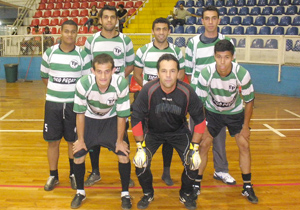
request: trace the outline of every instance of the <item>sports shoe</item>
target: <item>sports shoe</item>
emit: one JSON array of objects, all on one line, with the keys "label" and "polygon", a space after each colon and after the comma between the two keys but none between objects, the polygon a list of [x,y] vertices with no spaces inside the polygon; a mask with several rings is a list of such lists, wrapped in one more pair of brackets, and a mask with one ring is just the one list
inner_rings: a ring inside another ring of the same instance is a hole
[{"label": "sports shoe", "polygon": [[47,181],[45,185],[44,186],[44,190],[46,191],[50,191],[54,189],[55,185],[58,185],[59,184],[59,180],[53,176],[50,176]]},{"label": "sports shoe", "polygon": [[225,184],[232,185],[236,184],[236,182],[234,178],[228,173],[222,172],[214,172],[214,173],[213,177],[217,180],[220,180],[224,182]]},{"label": "sports shoe", "polygon": [[130,178],[129,183],[129,187],[134,187],[135,185],[134,181]]},{"label": "sports shoe", "polygon": [[149,205],[154,199],[154,197],[153,193],[149,193],[151,194],[144,194],[144,195],[138,203],[137,206],[138,209],[146,209]]},{"label": "sports shoe", "polygon": [[193,185],[193,196],[194,200],[197,200],[198,196],[199,194],[200,196],[201,190],[201,185]]},{"label": "sports shoe", "polygon": [[88,177],[86,181],[84,182],[84,186],[87,187],[94,185],[95,183],[101,180],[100,174],[98,175],[94,173],[91,173]]},{"label": "sports shoe", "polygon": [[131,196],[129,195],[127,195],[122,197],[121,196],[122,204],[121,206],[123,210],[127,210],[131,209],[132,205],[131,200]]},{"label": "sports shoe", "polygon": [[70,178],[71,188],[74,190],[78,189],[77,188],[75,176],[73,173],[71,176],[70,174],[69,180]]},{"label": "sports shoe", "polygon": [[180,196],[179,198],[180,202],[184,204],[187,209],[192,210],[196,209],[197,207],[195,199],[193,195],[192,194],[188,194],[181,191],[180,192]]},{"label": "sports shoe", "polygon": [[161,178],[162,178],[162,179],[166,184],[166,185],[170,186],[174,185],[174,183],[170,176],[167,176],[163,174]]},{"label": "sports shoe", "polygon": [[258,199],[254,192],[252,185],[247,185],[243,188],[242,195],[246,197],[247,197],[248,201],[250,201],[250,202],[255,204],[258,203]]},{"label": "sports shoe", "polygon": [[72,209],[76,209],[80,207],[82,204],[82,200],[83,202],[86,198],[86,196],[79,193],[77,193],[73,199],[71,203],[71,207]]}]

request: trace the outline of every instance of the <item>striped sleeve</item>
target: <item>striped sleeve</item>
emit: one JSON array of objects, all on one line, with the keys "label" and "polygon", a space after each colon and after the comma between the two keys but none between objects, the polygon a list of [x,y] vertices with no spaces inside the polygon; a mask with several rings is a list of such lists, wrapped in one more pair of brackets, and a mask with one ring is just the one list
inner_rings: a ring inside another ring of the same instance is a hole
[{"label": "striped sleeve", "polygon": [[48,59],[52,49],[52,48],[53,47],[49,48],[43,53],[41,66],[41,70],[40,74],[41,78],[49,78],[50,67],[48,61]]},{"label": "striped sleeve", "polygon": [[92,37],[88,37],[85,43],[84,51],[85,49],[85,51],[88,55],[90,59],[91,60],[92,60],[91,47],[91,43],[94,37],[95,36],[90,36]]},{"label": "striped sleeve", "polygon": [[126,46],[126,56],[125,60],[126,62],[126,66],[129,66],[134,64],[134,57],[135,57],[134,53],[133,44],[131,40],[128,36],[125,36],[124,38]]},{"label": "striped sleeve", "polygon": [[86,96],[85,96],[88,89],[88,85],[87,84],[91,85],[89,81],[89,79],[88,75],[84,76],[76,83],[75,95],[74,100],[74,104],[73,111],[76,113],[85,113],[87,109],[87,100]]},{"label": "striped sleeve", "polygon": [[129,88],[127,80],[123,77],[120,76],[117,82],[119,90],[117,91],[118,97],[116,107],[117,116],[120,117],[129,117],[130,115],[130,105],[129,92]]},{"label": "striped sleeve", "polygon": [[193,71],[193,53],[194,43],[193,39],[190,39],[186,48],[185,53],[185,73],[190,76],[192,75]]},{"label": "striped sleeve", "polygon": [[240,66],[239,71],[237,73],[238,80],[240,81],[242,90],[241,93],[243,96],[243,98],[246,103],[252,101],[254,98],[254,89],[253,85],[251,81],[251,77],[249,72],[244,68]]},{"label": "striped sleeve", "polygon": [[144,68],[144,64],[141,59],[143,55],[143,51],[144,53],[143,48],[144,48],[146,47],[144,46],[141,48],[140,48],[137,50],[134,62],[134,65],[140,68]]},{"label": "striped sleeve", "polygon": [[208,84],[209,86],[208,81],[210,77],[209,67],[205,67],[201,72],[198,78],[198,85],[196,87],[196,93],[201,100],[204,105],[208,95],[208,91],[209,89]]},{"label": "striped sleeve", "polygon": [[185,62],[181,49],[179,47],[175,46],[175,52],[179,61],[179,66],[180,70],[183,69],[185,69]]},{"label": "striped sleeve", "polygon": [[87,51],[82,50],[81,53],[82,61],[83,59],[82,75],[87,75],[91,73],[91,68],[92,62],[89,56],[86,52]]}]

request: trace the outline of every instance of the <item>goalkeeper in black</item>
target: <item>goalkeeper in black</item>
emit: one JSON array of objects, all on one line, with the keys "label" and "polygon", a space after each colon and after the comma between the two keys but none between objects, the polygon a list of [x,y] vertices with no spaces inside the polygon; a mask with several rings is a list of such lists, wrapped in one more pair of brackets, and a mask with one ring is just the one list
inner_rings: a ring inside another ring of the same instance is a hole
[{"label": "goalkeeper in black", "polygon": [[[142,187],[144,195],[137,205],[138,209],[145,209],[154,198],[153,177],[150,169],[152,157],[160,146],[164,143],[169,143],[178,153],[183,163],[184,167],[182,175],[182,185],[180,191],[180,201],[184,204],[187,209],[195,209],[197,197],[192,195],[192,187],[194,180],[197,176],[198,171],[201,161],[198,149],[200,140],[204,131],[206,125],[203,112],[203,105],[193,89],[186,83],[177,80],[177,76],[179,72],[179,62],[172,54],[164,54],[159,59],[157,63],[158,75],[159,78],[147,83],[142,89],[135,102],[132,106],[132,115],[131,119],[132,127],[132,131],[137,144],[137,152],[133,161],[136,167],[136,172],[139,182]],[[188,112],[195,122],[194,133],[192,137],[186,118]]]}]

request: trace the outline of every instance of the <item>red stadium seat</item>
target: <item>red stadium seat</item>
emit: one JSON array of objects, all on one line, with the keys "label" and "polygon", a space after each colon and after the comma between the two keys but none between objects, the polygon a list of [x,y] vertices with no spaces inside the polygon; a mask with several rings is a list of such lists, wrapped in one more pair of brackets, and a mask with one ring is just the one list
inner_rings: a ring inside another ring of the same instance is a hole
[{"label": "red stadium seat", "polygon": [[45,28],[40,27],[39,30],[39,34],[43,34],[43,33],[45,30]]},{"label": "red stadium seat", "polygon": [[141,1],[136,1],[134,5],[134,8],[139,8],[142,4],[143,6],[143,2]]},{"label": "red stadium seat", "polygon": [[42,19],[40,25],[41,26],[45,26],[49,25],[49,19]]},{"label": "red stadium seat", "polygon": [[50,10],[54,9],[54,3],[48,3],[46,9],[46,10]]},{"label": "red stadium seat", "polygon": [[124,6],[126,8],[132,8],[133,6],[133,2],[131,1],[127,1]]},{"label": "red stadium seat", "polygon": [[97,4],[99,3],[95,2],[91,2],[90,5],[90,7],[95,6],[96,6],[97,9]]},{"label": "red stadium seat", "polygon": [[48,0],[48,3],[55,3],[57,1],[55,0]]},{"label": "red stadium seat", "polygon": [[44,11],[43,17],[46,18],[48,18],[52,16],[52,11],[51,10],[48,10]]},{"label": "red stadium seat", "polygon": [[133,9],[129,9],[128,14],[128,16],[132,16],[133,14],[136,10],[137,9],[131,8]]},{"label": "red stadium seat", "polygon": [[98,8],[101,8],[99,9],[103,8],[106,3],[107,2],[100,2],[98,6]]},{"label": "red stadium seat", "polygon": [[76,45],[79,46],[84,46],[87,39],[87,37],[79,37],[77,40]]},{"label": "red stadium seat", "polygon": [[87,2],[82,2],[80,6],[81,9],[85,9],[89,8],[89,3]]},{"label": "red stadium seat", "polygon": [[130,88],[130,92],[134,93],[141,90],[142,88],[135,80],[133,76],[131,78],[130,85],[129,90]]},{"label": "red stadium seat", "polygon": [[114,3],[116,2],[109,2],[108,5],[110,6],[114,6],[114,8],[116,4]]},{"label": "red stadium seat", "polygon": [[77,10],[72,10],[70,14],[70,17],[77,17],[79,15],[79,11]]},{"label": "red stadium seat", "polygon": [[82,9],[80,12],[79,16],[81,17],[85,17],[89,15],[88,10],[86,9]]},{"label": "red stadium seat", "polygon": [[69,10],[63,10],[61,16],[62,17],[69,17],[70,13]]},{"label": "red stadium seat", "polygon": [[78,19],[79,18],[75,17],[71,19],[74,21],[78,26]]},{"label": "red stadium seat", "polygon": [[84,34],[88,33],[88,28],[85,26],[81,26],[79,29],[78,33],[80,34]]},{"label": "red stadium seat", "polygon": [[64,2],[64,0],[58,0],[55,2],[60,3]]},{"label": "red stadium seat", "polygon": [[52,34],[56,34],[57,33],[57,29],[54,27],[50,27],[49,30],[51,33]]},{"label": "red stadium seat", "polygon": [[183,82],[184,82],[188,84],[190,84],[190,83],[186,74],[185,75]]},{"label": "red stadium seat", "polygon": [[89,18],[84,17],[80,19],[79,25],[84,25],[85,23],[88,19]]},{"label": "red stadium seat", "polygon": [[71,3],[70,2],[66,2],[65,4],[64,2],[63,9],[70,9],[71,7]]},{"label": "red stadium seat", "polygon": [[118,8],[118,5],[122,4],[123,6],[125,4],[124,1],[119,1],[118,3],[117,1],[116,8]]},{"label": "red stadium seat", "polygon": [[72,6],[72,9],[78,9],[80,7],[80,3],[78,2],[74,2]]},{"label": "red stadium seat", "polygon": [[40,4],[41,3],[47,3],[47,0],[41,0]]},{"label": "red stadium seat", "polygon": [[66,3],[67,2],[72,2],[72,0],[65,0],[64,2]]},{"label": "red stadium seat", "polygon": [[60,17],[61,15],[61,14],[60,10],[56,10],[54,11],[53,12],[52,17]]},{"label": "red stadium seat", "polygon": [[65,17],[61,19],[60,20],[59,26],[60,25],[61,26],[64,22],[68,20],[69,19]]},{"label": "red stadium seat", "polygon": [[31,21],[31,25],[29,26],[33,26],[32,27],[36,25],[40,25],[40,23],[39,19],[34,19]]},{"label": "red stadium seat", "polygon": [[54,26],[59,25],[59,21],[58,18],[54,18],[52,19],[51,20],[49,26]]},{"label": "red stadium seat", "polygon": [[58,2],[60,3],[56,3],[54,10],[55,9],[57,10],[62,9],[63,6],[62,2]]},{"label": "red stadium seat", "polygon": [[58,28],[58,30],[57,34],[61,34],[61,28]]},{"label": "red stadium seat", "polygon": [[89,31],[87,32],[90,33],[95,33],[101,30],[96,26],[91,26]]},{"label": "red stadium seat", "polygon": [[42,11],[38,10],[37,12],[36,10],[35,16],[34,14],[33,18],[38,18],[42,17]]},{"label": "red stadium seat", "polygon": [[36,9],[39,10],[44,10],[46,7],[47,6],[43,3],[39,4],[39,7]]},{"label": "red stadium seat", "polygon": [[73,3],[78,2],[80,2],[80,0],[73,0]]}]

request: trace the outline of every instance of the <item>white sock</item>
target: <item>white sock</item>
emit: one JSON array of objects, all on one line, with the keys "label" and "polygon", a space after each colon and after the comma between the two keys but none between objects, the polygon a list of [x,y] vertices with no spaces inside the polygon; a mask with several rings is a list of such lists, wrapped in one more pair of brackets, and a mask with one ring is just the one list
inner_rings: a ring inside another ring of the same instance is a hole
[{"label": "white sock", "polygon": [[78,190],[77,188],[77,195],[78,193],[84,196],[86,196],[85,190]]},{"label": "white sock", "polygon": [[129,192],[127,191],[122,191],[121,193],[121,197],[123,197],[129,195]]}]

